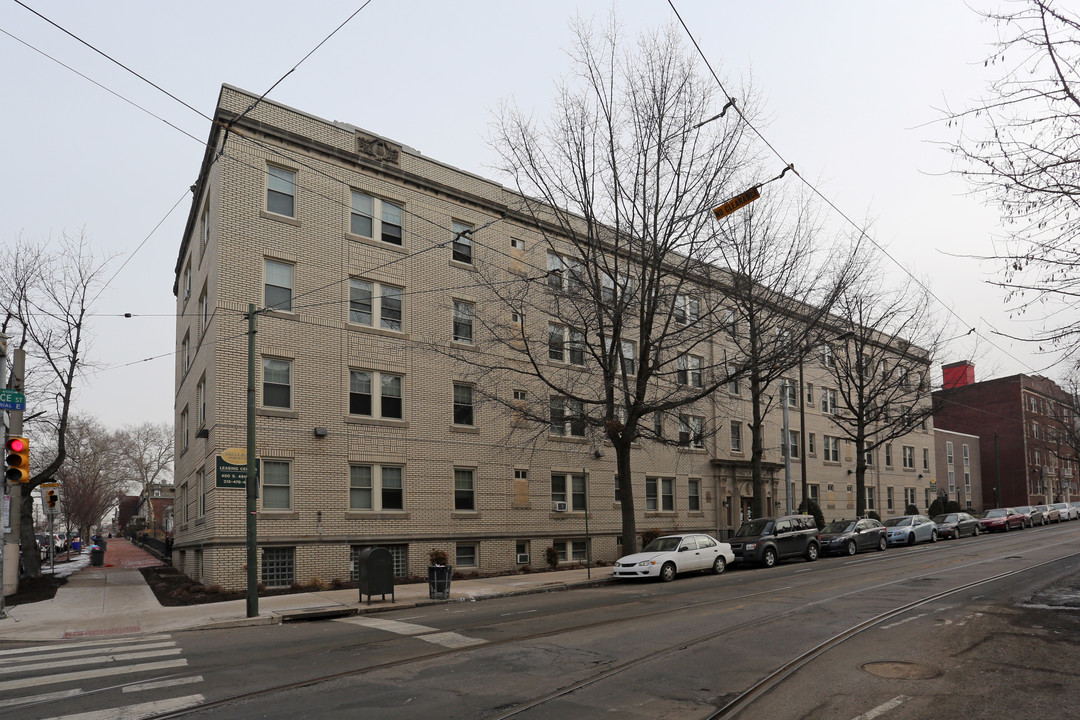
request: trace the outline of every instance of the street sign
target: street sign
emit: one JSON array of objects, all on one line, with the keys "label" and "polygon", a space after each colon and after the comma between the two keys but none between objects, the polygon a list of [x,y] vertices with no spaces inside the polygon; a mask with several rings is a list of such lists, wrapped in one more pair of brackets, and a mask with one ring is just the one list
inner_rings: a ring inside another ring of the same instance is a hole
[{"label": "street sign", "polygon": [[[231,462],[225,458],[226,451],[221,455],[217,456],[216,465],[216,481],[215,486],[219,488],[246,489],[247,470],[246,461],[241,465]],[[259,481],[261,465],[256,457],[255,470],[256,485]]]},{"label": "street sign", "polygon": [[221,456],[228,464],[240,466],[245,466],[247,463],[247,453],[246,448],[229,448],[222,451]]},{"label": "street sign", "polygon": [[760,197],[759,188],[755,186],[727,201],[713,209],[714,216],[719,220],[726,216],[747,205]]},{"label": "street sign", "polygon": [[25,410],[25,394],[14,390],[3,389],[0,392],[0,410]]}]

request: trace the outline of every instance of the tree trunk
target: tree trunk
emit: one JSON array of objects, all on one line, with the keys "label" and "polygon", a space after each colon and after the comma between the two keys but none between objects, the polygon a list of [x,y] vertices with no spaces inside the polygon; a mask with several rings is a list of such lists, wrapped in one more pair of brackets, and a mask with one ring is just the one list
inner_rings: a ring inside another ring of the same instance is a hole
[{"label": "tree trunk", "polygon": [[631,451],[630,442],[615,441],[618,479],[620,491],[622,527],[622,555],[628,555],[637,552],[636,521],[633,488],[631,474],[631,463],[630,459]]},{"label": "tree trunk", "polygon": [[753,496],[752,501],[752,513],[755,518],[770,516],[766,503],[766,489],[762,467],[764,449],[763,428],[763,422],[760,399],[761,395],[760,382],[756,376],[752,376],[750,381],[751,389],[752,411],[751,439],[752,448],[751,465]]}]

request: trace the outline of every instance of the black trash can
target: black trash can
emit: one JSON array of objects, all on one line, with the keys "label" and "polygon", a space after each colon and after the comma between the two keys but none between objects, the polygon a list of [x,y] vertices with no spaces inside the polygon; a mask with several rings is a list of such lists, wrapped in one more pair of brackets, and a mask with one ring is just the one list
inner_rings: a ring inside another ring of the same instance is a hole
[{"label": "black trash can", "polygon": [[452,566],[433,565],[428,567],[429,599],[449,599],[452,571]]},{"label": "black trash can", "polygon": [[391,553],[384,547],[367,547],[358,552],[355,560],[359,583],[359,598],[362,603],[364,594],[368,596],[368,605],[371,601],[371,594],[381,594],[384,601],[387,593],[391,594],[391,599],[394,603],[394,588],[393,559]]},{"label": "black trash can", "polygon": [[103,566],[104,553],[104,549],[93,547],[90,552],[90,566],[99,567]]}]

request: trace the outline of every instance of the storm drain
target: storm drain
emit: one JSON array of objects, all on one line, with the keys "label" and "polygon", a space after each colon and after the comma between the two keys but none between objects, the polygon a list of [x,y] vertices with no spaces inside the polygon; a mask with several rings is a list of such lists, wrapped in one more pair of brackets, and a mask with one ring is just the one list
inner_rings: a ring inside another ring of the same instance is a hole
[{"label": "storm drain", "polygon": [[890,679],[931,679],[939,676],[940,672],[934,668],[920,664],[907,662],[889,661],[881,661],[862,664],[862,669],[871,674],[880,677]]}]

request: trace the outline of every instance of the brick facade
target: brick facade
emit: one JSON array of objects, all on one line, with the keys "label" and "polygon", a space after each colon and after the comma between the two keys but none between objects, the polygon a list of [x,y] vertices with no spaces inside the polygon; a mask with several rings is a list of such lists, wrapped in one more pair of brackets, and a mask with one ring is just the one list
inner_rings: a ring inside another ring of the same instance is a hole
[{"label": "brick facade", "polygon": [[[599,439],[553,436],[543,427],[522,425],[501,405],[477,403],[472,425],[454,423],[454,385],[482,382],[468,363],[454,362],[443,350],[450,343],[454,300],[470,303],[490,321],[502,306],[471,265],[453,259],[450,246],[454,221],[487,227],[475,242],[476,261],[510,272],[545,267],[545,243],[538,230],[512,216],[517,197],[507,189],[347,124],[330,122],[263,100],[227,134],[214,126],[176,266],[177,323],[176,414],[177,441],[174,563],[205,581],[236,588],[245,582],[245,500],[243,490],[216,482],[216,459],[225,449],[244,447],[247,360],[245,315],[249,302],[264,308],[273,282],[289,282],[290,309],[259,313],[256,340],[256,452],[263,464],[258,530],[260,573],[272,582],[349,579],[352,548],[380,543],[392,549],[399,574],[423,576],[431,548],[443,549],[461,572],[501,572],[527,565],[543,567],[546,547],[557,546],[568,560],[584,558],[585,512],[553,510],[553,483],[562,476],[585,475],[592,559],[608,563],[620,555],[614,453]],[[722,427],[698,449],[642,443],[632,451],[638,530],[697,530],[724,536],[737,526],[750,495],[750,435],[744,432],[741,451],[733,451],[729,424],[744,426],[750,410],[744,394],[717,393],[696,409],[711,427]],[[855,502],[852,446],[841,440],[838,460],[826,463],[820,451],[826,435],[839,435],[817,401],[806,409],[807,430],[816,441],[815,451],[793,461],[792,484],[799,488],[799,462],[807,462],[809,482],[828,519],[852,515]],[[924,497],[933,473],[933,433],[930,427],[901,440],[915,448],[918,468],[878,465],[868,476],[881,515],[902,514],[905,489]],[[350,231],[351,189],[404,209],[400,246]],[[382,303],[393,288],[402,290],[401,327],[388,329],[350,319],[350,277],[370,284]],[[766,429],[770,508],[785,505],[778,411]],[[296,175],[292,214],[270,212],[271,167]],[[224,85],[216,118],[225,124],[249,107],[257,96]],[[352,371],[370,378],[373,394],[388,392],[362,413],[350,407]],[[646,478],[671,479],[672,509],[645,510]],[[496,391],[546,398],[546,388],[524,380]],[[805,380],[819,389],[829,384],[826,368],[808,361]],[[400,382],[401,412],[392,411],[394,396],[380,382]],[[524,241],[525,250],[512,249],[510,237]]]}]

